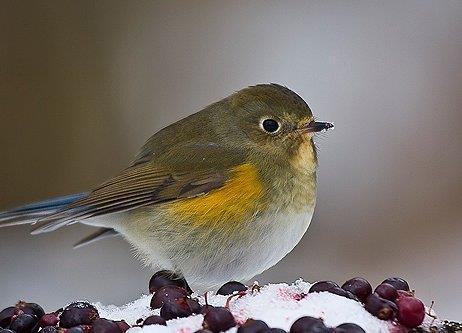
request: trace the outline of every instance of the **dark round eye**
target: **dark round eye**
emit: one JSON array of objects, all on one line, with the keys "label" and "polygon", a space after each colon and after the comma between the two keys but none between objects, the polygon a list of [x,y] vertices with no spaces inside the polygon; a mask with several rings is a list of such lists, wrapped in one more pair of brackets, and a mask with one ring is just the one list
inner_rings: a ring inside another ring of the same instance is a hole
[{"label": "dark round eye", "polygon": [[280,126],[278,122],[276,120],[272,119],[266,119],[262,122],[262,126],[265,131],[269,133],[273,133],[277,132]]}]

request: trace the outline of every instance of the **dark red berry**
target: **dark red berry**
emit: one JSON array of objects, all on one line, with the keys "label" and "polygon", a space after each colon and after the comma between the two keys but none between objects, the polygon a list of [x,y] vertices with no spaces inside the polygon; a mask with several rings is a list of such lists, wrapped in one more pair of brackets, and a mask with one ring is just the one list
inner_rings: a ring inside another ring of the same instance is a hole
[{"label": "dark red berry", "polygon": [[16,308],[23,311],[23,312],[28,314],[35,315],[39,320],[45,313],[43,309],[40,305],[39,305],[35,303],[31,303],[22,301],[20,301],[16,304]]},{"label": "dark red berry", "polygon": [[54,326],[45,326],[47,327],[43,327],[40,331],[40,333],[58,333],[58,329]]},{"label": "dark red berry", "polygon": [[101,318],[98,318],[93,322],[92,327],[90,332],[93,333],[121,333],[121,331],[118,325],[113,321]]},{"label": "dark red berry", "polygon": [[260,332],[263,333],[287,333],[286,331],[280,328],[270,328],[266,329]]},{"label": "dark red berry", "polygon": [[201,313],[202,307],[197,300],[189,298],[186,298],[186,301],[193,314],[197,314]]},{"label": "dark red berry", "polygon": [[217,333],[228,330],[236,325],[235,319],[229,310],[223,307],[216,307],[208,309],[204,316],[203,327],[215,333]]},{"label": "dark red berry", "polygon": [[325,333],[329,332],[329,330],[325,325],[322,319],[306,316],[305,316],[296,320],[292,325],[290,329],[290,333]]},{"label": "dark red berry", "polygon": [[7,307],[0,312],[0,328],[6,328],[10,325],[12,318],[15,314],[16,307]]},{"label": "dark red berry", "polygon": [[184,288],[191,295],[192,291],[185,279],[179,275],[171,271],[166,270],[162,270],[155,273],[151,278],[149,282],[149,293],[153,293],[165,286],[176,286]]},{"label": "dark red berry", "polygon": [[171,320],[171,319],[188,317],[188,316],[192,315],[192,312],[187,302],[186,303],[186,298],[182,298],[174,301],[169,301],[165,302],[161,308],[160,312],[160,316],[166,320]]},{"label": "dark red berry", "polygon": [[36,325],[38,321],[38,319],[35,315],[31,314],[23,313],[17,316],[11,323],[9,328],[17,333],[29,333],[37,331],[38,327],[36,329]]},{"label": "dark red berry", "polygon": [[163,286],[153,294],[150,304],[150,307],[153,309],[161,308],[164,302],[173,302],[177,300],[188,296],[188,292],[183,288],[176,286]]},{"label": "dark red berry", "polygon": [[120,320],[115,322],[118,326],[121,332],[124,333],[129,329],[130,329],[130,325],[129,324],[124,321],[126,320]]},{"label": "dark red berry", "polygon": [[334,331],[336,333],[366,333],[365,330],[358,325],[353,323],[345,323],[336,327]]},{"label": "dark red berry", "polygon": [[360,301],[359,300],[355,295],[350,292],[339,287],[334,287],[327,291],[330,293],[335,294],[339,296],[345,297],[356,301]]},{"label": "dark red berry", "polygon": [[216,293],[218,295],[230,295],[234,293],[235,292],[242,291],[246,291],[247,289],[247,287],[243,284],[237,281],[230,281],[221,286]]},{"label": "dark red berry", "polygon": [[360,277],[356,277],[347,281],[342,285],[342,289],[343,289],[350,292],[356,296],[361,302],[364,302],[368,296],[372,293],[372,287],[369,282],[365,279]]},{"label": "dark red berry", "polygon": [[41,317],[39,321],[39,326],[42,327],[51,326],[55,326],[58,324],[59,320],[58,316],[54,313],[49,313],[51,314],[46,314]]},{"label": "dark red berry", "polygon": [[76,302],[67,306],[61,314],[60,317],[59,327],[69,328],[80,325],[91,325],[95,320],[99,318],[98,312],[96,308],[90,304],[86,302]]},{"label": "dark red berry", "polygon": [[409,285],[404,279],[397,277],[390,277],[392,278],[388,278],[381,283],[387,283],[393,286],[398,290],[400,290],[409,291],[410,289]]},{"label": "dark red berry", "polygon": [[83,328],[79,326],[77,326],[67,329],[66,333],[84,333],[84,332]]},{"label": "dark red berry", "polygon": [[262,333],[260,332],[269,328],[267,324],[263,321],[261,320],[247,319],[245,323],[243,324],[238,328],[237,333]]},{"label": "dark red berry", "polygon": [[381,283],[383,284],[378,285],[374,292],[380,296],[381,297],[390,301],[394,302],[398,296],[398,293],[395,287],[390,284],[386,283]]},{"label": "dark red berry", "polygon": [[144,320],[142,325],[144,326],[147,325],[162,325],[166,326],[166,320],[160,316],[156,315],[151,315]]},{"label": "dark red berry", "polygon": [[338,284],[332,281],[321,281],[314,283],[311,287],[310,286],[309,293],[315,292],[319,292],[328,291],[333,288],[338,287],[339,287]]},{"label": "dark red berry", "polygon": [[378,294],[372,293],[366,300],[364,305],[365,309],[373,315],[382,320],[390,320],[394,318],[396,314],[397,310],[396,305],[392,302],[388,300],[384,299],[377,295]]},{"label": "dark red berry", "polygon": [[423,303],[418,299],[414,297],[410,297],[406,297],[398,298],[396,302],[398,307],[398,321],[409,328],[414,328],[422,324],[425,316],[425,308]]}]

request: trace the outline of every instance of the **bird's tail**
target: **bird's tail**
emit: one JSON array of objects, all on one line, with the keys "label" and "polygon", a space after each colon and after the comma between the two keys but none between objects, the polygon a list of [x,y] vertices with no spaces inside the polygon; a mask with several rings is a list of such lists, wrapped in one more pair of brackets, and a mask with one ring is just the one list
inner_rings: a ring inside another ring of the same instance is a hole
[{"label": "bird's tail", "polygon": [[69,205],[88,196],[88,193],[85,192],[51,199],[22,206],[0,213],[0,227],[19,225],[24,224],[34,224],[40,219],[64,209]]},{"label": "bird's tail", "polygon": [[[57,213],[64,212],[71,205],[87,197],[90,194],[86,192],[51,199],[22,206],[0,213],[0,227],[12,226],[26,224],[34,224]],[[95,232],[84,238],[74,245],[74,248],[81,247],[106,238],[119,236],[118,232],[111,228],[100,228]],[[63,225],[64,224],[53,221],[50,223],[45,223],[44,230],[39,229],[38,233],[52,231]],[[67,221],[64,225],[73,223],[68,221]]]}]

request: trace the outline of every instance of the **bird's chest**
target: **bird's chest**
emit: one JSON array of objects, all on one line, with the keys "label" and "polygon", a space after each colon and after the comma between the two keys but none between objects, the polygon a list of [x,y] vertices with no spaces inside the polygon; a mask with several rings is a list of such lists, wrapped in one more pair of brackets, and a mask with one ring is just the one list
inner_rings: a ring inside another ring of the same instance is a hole
[{"label": "bird's chest", "polygon": [[[256,213],[247,221],[241,224],[230,233],[210,234],[210,244],[217,244],[212,248],[213,254],[207,259],[215,262],[215,267],[220,267],[219,270],[228,274],[236,274],[235,279],[245,280],[260,272],[265,270],[277,263],[297,245],[306,231],[311,221],[315,206],[316,192],[315,176],[311,173],[305,176],[277,178],[285,183],[277,185],[272,189],[271,196],[266,203],[265,209]],[[224,266],[220,264],[221,258],[229,258]],[[210,260],[214,257],[218,260]],[[214,273],[219,274],[218,270]]]},{"label": "bird's chest", "polygon": [[292,210],[281,210],[277,212],[263,216],[254,224],[254,230],[250,232],[253,236],[253,244],[257,245],[261,250],[259,252],[262,257],[264,262],[268,263],[272,262],[273,264],[278,261],[294,248],[306,231],[311,221],[314,210],[314,206],[307,207],[305,209],[296,211]]}]

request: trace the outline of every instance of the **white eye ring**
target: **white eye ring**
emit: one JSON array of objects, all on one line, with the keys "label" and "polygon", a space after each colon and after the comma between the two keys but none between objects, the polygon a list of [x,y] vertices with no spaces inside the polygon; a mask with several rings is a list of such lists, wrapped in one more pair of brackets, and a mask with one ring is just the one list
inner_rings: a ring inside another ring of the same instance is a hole
[{"label": "white eye ring", "polygon": [[262,118],[260,122],[260,128],[267,133],[271,134],[275,134],[280,131],[281,127],[280,123],[276,120],[272,118],[268,118],[264,117],[266,118]]}]

